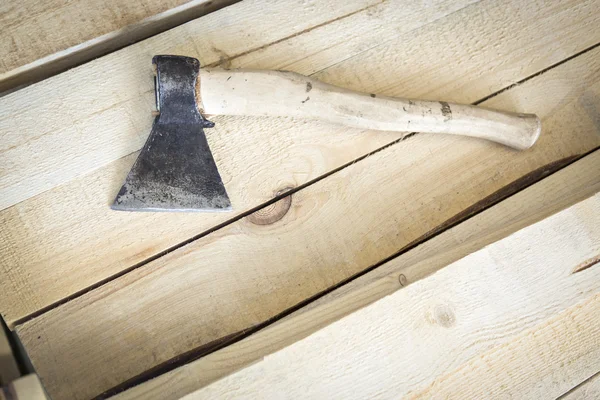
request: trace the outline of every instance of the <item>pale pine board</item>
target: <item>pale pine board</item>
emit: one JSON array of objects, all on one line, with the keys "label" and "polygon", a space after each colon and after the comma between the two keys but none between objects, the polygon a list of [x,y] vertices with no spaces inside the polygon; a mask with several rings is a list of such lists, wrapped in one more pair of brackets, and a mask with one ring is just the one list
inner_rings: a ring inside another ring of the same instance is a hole
[{"label": "pale pine board", "polygon": [[337,322],[243,370],[185,397],[185,399],[244,398],[308,398],[354,399],[377,398],[474,398],[516,398],[539,399],[556,398],[592,375],[600,368],[600,269],[597,265],[573,274],[579,266],[600,255],[600,198],[599,194],[451,264],[437,273],[348,316]]},{"label": "pale pine board", "polygon": [[[260,360],[265,356],[297,341],[325,326],[461,258],[528,225],[535,223],[600,191],[600,149],[591,154],[462,223],[450,229],[355,280],[241,341],[145,382],[115,396],[113,400],[152,399],[175,399],[199,389],[218,379]],[[402,273],[402,284],[399,278]]]},{"label": "pale pine board", "polygon": [[596,399],[600,398],[600,369],[599,372],[594,375],[577,387],[560,398],[560,400],[587,400]]},{"label": "pale pine board", "polygon": [[[198,56],[207,64],[225,56],[211,48],[211,43],[229,55],[242,54],[241,41],[227,41],[237,28],[249,32],[248,50],[275,40],[274,29],[291,38],[226,62],[228,66],[271,67],[277,59],[288,69],[309,73],[320,70],[355,54],[365,54],[385,48],[389,50],[356,69],[339,70],[350,82],[358,74],[363,86],[367,80],[389,95],[429,96],[470,103],[498,88],[528,76],[597,41],[595,2],[571,2],[557,10],[534,3],[526,6],[515,0],[512,8],[489,1],[472,4],[468,2],[442,2],[426,9],[388,2],[350,12],[350,2],[330,12],[330,3],[304,17],[298,29],[325,19],[326,15],[335,21],[295,35],[288,26],[248,23],[260,17],[253,9],[262,3],[239,3],[184,26],[189,35],[169,32],[22,91],[28,95],[14,98],[9,104],[16,106],[27,97],[41,95],[56,85],[63,86],[82,79],[89,84],[74,87],[62,101],[64,107],[41,102],[20,118],[3,121],[12,125],[11,131],[47,134],[12,150],[13,166],[5,178],[16,182],[4,192],[6,200],[13,194],[27,197],[48,190],[3,211],[0,220],[11,229],[3,232],[5,290],[13,295],[3,300],[0,308],[10,323],[87,287],[272,198],[283,189],[299,186],[395,139],[401,135],[358,131],[285,119],[241,118],[217,118],[218,128],[209,131],[209,141],[237,213],[205,215],[122,214],[107,209],[136,155],[125,155],[141,146],[150,128],[149,110],[153,101],[149,61],[151,54],[166,51]],[[391,91],[379,86],[378,80],[389,81],[388,75],[368,73],[378,63],[391,67],[408,66],[396,72],[403,85]],[[496,32],[507,24],[522,20],[539,21],[533,37],[524,42],[517,28],[530,25],[519,24],[498,43]],[[481,39],[476,45],[461,37],[451,44],[432,40],[432,35],[452,36],[466,19],[476,21],[469,34]],[[428,42],[438,55],[416,69],[409,67],[422,59],[413,50]],[[479,84],[452,93],[448,84],[438,88],[437,82],[469,80],[476,73]],[[36,112],[49,124],[46,130],[37,132]],[[112,88],[93,95],[87,93],[100,82]],[[398,55],[412,52],[415,63],[398,62]],[[220,29],[221,36],[213,34],[223,20],[240,22]],[[507,110],[528,111],[523,104],[506,104]],[[77,117],[81,122],[65,128],[61,121]],[[120,66],[109,76],[104,74],[111,64]],[[284,11],[272,5],[274,15]],[[287,12],[295,15],[294,8],[288,5]],[[332,18],[344,11],[349,16]],[[314,69],[306,71],[307,59]],[[383,21],[382,30],[372,28]],[[350,59],[334,66],[338,70]],[[304,48],[304,58],[296,50]],[[29,162],[29,156],[35,157],[36,163]],[[478,50],[470,54],[469,45]],[[461,62],[448,63],[454,57]],[[525,57],[520,50],[529,49]]]},{"label": "pale pine board", "polygon": [[51,75],[133,42],[140,40],[234,2],[233,0],[146,0],[131,2],[116,0],[77,0],[73,1],[59,0],[5,0],[0,5],[0,87],[0,93]]},{"label": "pale pine board", "polygon": [[[97,394],[178,356],[263,322],[391,255],[479,201],[533,170],[548,171],[549,165],[600,146],[599,128],[590,114],[588,95],[600,88],[599,49],[595,49],[503,93],[484,104],[503,109],[518,99],[524,111],[536,112],[543,118],[544,134],[532,151],[516,152],[498,145],[492,149],[485,142],[421,134],[391,146],[320,181],[265,209],[225,227],[17,327],[17,331],[44,383],[54,398],[84,398]],[[259,223],[274,218],[282,218],[266,226]]]}]

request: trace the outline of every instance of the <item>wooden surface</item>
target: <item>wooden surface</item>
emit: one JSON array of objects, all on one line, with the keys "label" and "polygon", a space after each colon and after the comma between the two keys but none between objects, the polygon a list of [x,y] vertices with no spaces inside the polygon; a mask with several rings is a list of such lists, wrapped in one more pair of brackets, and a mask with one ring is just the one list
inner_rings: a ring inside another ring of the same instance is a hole
[{"label": "wooden surface", "polygon": [[[0,99],[0,125],[9,133],[3,158],[7,167],[0,180],[4,211],[0,219],[7,228],[3,233],[1,247],[6,250],[2,268],[7,277],[0,284],[12,296],[0,300],[0,309],[9,324],[112,276],[259,205],[288,188],[302,185],[400,137],[396,134],[344,129],[323,124],[299,122],[291,119],[219,118],[208,139],[237,214],[199,215],[131,214],[113,213],[109,206],[150,129],[154,99],[150,59],[156,53],[180,53],[199,57],[204,65],[222,61],[227,67],[286,68],[353,89],[375,92],[384,95],[400,95],[470,103],[550,66],[598,42],[596,2],[572,2],[553,9],[534,4],[512,8],[492,2],[442,2],[436,7],[397,7],[395,3],[333,2],[303,9],[303,19],[294,25],[282,23],[286,15],[297,15],[300,4],[279,2],[268,6],[275,17],[262,21],[261,1],[242,2]],[[523,174],[552,161],[584,152],[595,146],[595,138],[567,144],[558,154],[550,152],[542,163],[528,162]],[[492,182],[472,198],[457,202],[455,207],[468,206],[502,186],[501,182]],[[510,111],[533,112],[518,98],[497,107]],[[412,63],[397,63],[397,54],[416,60]],[[247,40],[234,40],[242,27]],[[469,143],[435,138],[442,143]],[[496,40],[498,31],[504,32],[503,41]],[[47,96],[66,86],[59,96]],[[566,83],[560,90],[572,90]],[[505,184],[516,176],[506,176]],[[456,28],[466,20],[464,29]],[[40,130],[39,119],[46,122]]]},{"label": "wooden surface", "polygon": [[[600,147],[598,118],[600,82],[598,0],[555,3],[510,1],[438,0],[428,8],[397,1],[340,1],[325,2],[246,0],[1,98],[0,125],[3,135],[0,207],[1,292],[0,312],[16,330],[53,399],[84,399],[133,384],[201,355],[367,269],[415,243],[419,243]],[[188,214],[116,213],[108,207],[150,130],[154,100],[150,57],[161,52],[198,57],[204,66],[286,69],[350,89],[381,95],[469,103],[511,112],[539,113],[544,133],[531,151],[516,152],[495,144],[466,138],[360,130],[290,118],[220,117],[208,138],[235,210],[232,214]],[[275,198],[280,200],[245,216]],[[415,278],[433,270],[413,271]]]},{"label": "wooden surface", "polygon": [[242,69],[235,71],[220,69],[205,69],[200,71],[196,85],[200,88],[199,108],[207,115],[263,116],[274,117],[295,117],[315,120],[357,128],[383,131],[437,133],[460,135],[490,140],[520,150],[528,149],[537,141],[541,130],[541,122],[536,115],[505,112],[467,105],[446,102],[415,100],[358,92],[325,83],[300,74],[289,72]]},{"label": "wooden surface", "polygon": [[77,0],[73,1],[59,0],[5,0],[0,5],[0,89],[0,93],[37,81],[134,42],[138,41],[234,2],[226,0],[146,0],[132,2],[127,2],[116,0]]},{"label": "wooden surface", "polygon": [[593,153],[462,223],[446,231],[415,248],[291,314],[274,324],[240,341],[117,395],[113,400],[152,399],[177,399],[244,367],[259,361],[264,357],[309,335],[337,320],[418,280],[473,252],[518,230],[539,221],[600,191],[600,150]]},{"label": "wooden surface", "polygon": [[[204,64],[219,62],[225,49],[231,55],[243,53],[326,22],[334,15],[346,15],[365,7],[365,1],[339,1],[303,9],[302,20],[293,26],[284,21],[304,2],[290,3],[243,2],[100,59],[0,99],[0,126],[6,137],[2,154],[5,167],[0,178],[1,224],[7,227],[0,238],[1,269],[7,278],[0,280],[0,289],[12,296],[0,298],[0,310],[9,324],[122,271],[231,218],[236,214],[199,214],[193,215],[117,213],[108,209],[151,129],[154,101],[151,56],[162,53],[181,53],[198,57]],[[398,136],[374,135],[323,126],[303,125],[287,119],[276,120],[216,119],[220,128],[212,129],[209,138],[237,214],[257,206],[272,198],[281,189],[306,183],[321,175],[389,142]],[[267,6],[274,17],[264,21],[263,11]],[[243,42],[238,39],[242,27],[247,32]],[[431,16],[423,15],[424,23],[437,15],[438,10]],[[406,8],[413,17],[417,11]],[[39,120],[46,121],[40,130]]]},{"label": "wooden surface", "polygon": [[600,269],[597,264],[580,271],[580,266],[600,255],[600,193],[564,211],[514,234],[456,262],[433,275],[348,316],[341,320],[245,369],[190,395],[184,399],[245,398],[412,398],[556,398],[600,370]]},{"label": "wooden surface", "polygon": [[[203,353],[214,342],[261,323],[386,258],[464,211],[473,212],[482,206],[473,204],[539,168],[538,177],[562,162],[599,145],[598,127],[578,100],[581,95],[572,89],[597,90],[600,75],[584,73],[595,69],[600,50],[593,50],[483,103],[501,109],[518,99],[523,109],[540,113],[544,126],[544,135],[530,152],[516,152],[498,145],[491,151],[487,143],[465,139],[445,138],[433,135],[419,135],[398,143],[342,170],[249,217],[235,222],[17,327],[17,331],[29,353],[35,367],[53,397],[84,397],[99,393],[187,352]],[[512,191],[528,183],[526,179],[512,185]],[[368,193],[368,201],[351,201]],[[277,221],[264,226],[261,221]],[[549,95],[549,86],[556,91]],[[74,327],[65,333],[65,326]]]}]

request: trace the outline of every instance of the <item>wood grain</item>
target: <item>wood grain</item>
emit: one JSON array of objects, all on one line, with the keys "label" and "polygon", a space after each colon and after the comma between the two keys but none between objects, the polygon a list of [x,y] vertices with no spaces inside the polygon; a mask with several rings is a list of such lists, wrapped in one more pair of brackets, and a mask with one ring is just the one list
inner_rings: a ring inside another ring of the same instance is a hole
[{"label": "wood grain", "polygon": [[135,2],[88,0],[67,1],[63,0],[49,0],[41,2],[33,0],[5,0],[0,5],[0,34],[3,39],[0,43],[0,93],[43,79],[137,41],[141,40],[235,2],[234,0],[144,0]]},{"label": "wood grain", "polygon": [[545,130],[537,145],[527,152],[517,152],[496,144],[492,152],[487,142],[422,134],[388,147],[292,195],[289,210],[273,224],[263,225],[241,219],[17,327],[17,331],[52,398],[83,398],[93,396],[188,352],[200,354],[217,341],[259,324],[360,272],[451,221],[458,215],[465,216],[486,207],[480,200],[493,198],[501,188],[506,195],[531,183],[525,176],[537,170],[537,177],[600,145],[599,127],[586,107],[587,94],[598,90],[600,79],[598,64],[600,49],[596,49],[559,66],[493,98],[482,105],[506,110],[518,98],[524,111],[539,113]]},{"label": "wood grain", "polygon": [[[236,213],[229,215],[181,215],[113,213],[108,208],[133,161],[150,130],[153,98],[150,59],[153,53],[174,53],[199,57],[203,64],[219,63],[230,67],[271,68],[277,61],[284,68],[307,74],[329,67],[337,69],[335,76],[316,75],[325,82],[345,76],[348,88],[364,90],[369,80],[381,95],[427,97],[469,103],[547,67],[597,42],[597,13],[590,12],[598,3],[573,1],[554,9],[533,2],[524,6],[517,0],[505,6],[489,0],[481,3],[444,1],[428,8],[401,3],[328,2],[304,8],[301,4],[247,2],[239,3],[101,59],[0,99],[0,124],[8,150],[1,153],[6,167],[0,179],[0,199],[5,201],[0,220],[5,227],[0,240],[3,253],[1,288],[12,295],[0,300],[0,309],[9,324],[127,269],[231,218],[265,203],[286,188],[303,186],[320,176],[401,137],[397,134],[344,129],[319,123],[307,123],[285,118],[216,118],[217,128],[209,131],[209,141]],[[530,24],[513,24],[500,42],[496,33],[507,25],[522,20],[534,21],[535,28],[525,42],[519,31]],[[371,61],[345,69],[341,66],[352,61],[351,55],[374,53]],[[517,97],[499,108],[509,111],[532,112]],[[393,70],[400,85],[390,89],[385,87],[391,78],[379,70],[379,62]],[[481,38],[475,43],[462,36],[462,21],[470,21],[466,35]],[[437,83],[466,82],[472,78],[478,82],[467,88]],[[297,24],[283,24],[301,8],[303,17]],[[420,56],[416,49],[435,50],[437,57]],[[457,34],[458,41],[445,42],[432,39],[438,35],[447,39]],[[264,20],[262,10],[268,6],[274,17]],[[398,62],[398,54],[411,58],[414,62]],[[568,143],[563,156],[575,154],[570,152]],[[570,90],[567,82],[559,91]],[[243,30],[246,40],[237,39]]]},{"label": "wood grain", "polygon": [[600,192],[600,150],[591,154],[458,225],[429,240],[404,254],[391,260],[372,271],[317,300],[247,338],[132,388],[115,396],[113,400],[154,399],[177,399],[240,369],[259,361],[268,355],[306,337],[320,329],[460,259],[519,230]]},{"label": "wood grain", "polygon": [[600,253],[600,193],[564,211],[512,235],[456,262],[433,275],[366,307],[245,369],[185,397],[185,399],[222,398],[323,398],[344,399],[389,398],[556,398],[597,371],[600,363],[600,268],[593,268],[572,275],[573,268],[581,262]]}]

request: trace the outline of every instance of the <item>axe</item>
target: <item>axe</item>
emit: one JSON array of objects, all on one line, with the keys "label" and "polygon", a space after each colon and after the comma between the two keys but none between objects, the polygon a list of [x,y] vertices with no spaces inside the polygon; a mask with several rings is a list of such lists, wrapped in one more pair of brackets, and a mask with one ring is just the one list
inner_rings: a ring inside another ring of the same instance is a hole
[{"label": "axe", "polygon": [[140,211],[231,211],[231,204],[206,139],[204,129],[215,126],[204,115],[292,116],[321,120],[357,128],[388,131],[441,133],[463,135],[490,140],[520,150],[528,149],[536,142],[541,130],[541,122],[537,115],[503,112],[468,105],[387,97],[356,92],[327,84],[296,73],[277,71],[201,69],[198,59],[180,56],[158,55],[152,61],[156,68],[155,89],[158,114],[155,119],[150,135],[111,207],[115,210]]}]

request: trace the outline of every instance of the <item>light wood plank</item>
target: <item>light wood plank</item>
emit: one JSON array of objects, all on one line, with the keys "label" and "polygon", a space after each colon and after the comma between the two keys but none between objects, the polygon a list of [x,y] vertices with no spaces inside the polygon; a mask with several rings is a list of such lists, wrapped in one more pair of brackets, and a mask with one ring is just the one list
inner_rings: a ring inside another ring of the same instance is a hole
[{"label": "light wood plank", "polygon": [[600,191],[600,149],[584,158],[460,224],[450,229],[342,287],[247,338],[114,396],[114,400],[153,399],[177,399],[257,361],[270,354],[300,340],[335,321],[416,281],[516,231],[539,221]]},{"label": "light wood plank", "polygon": [[600,398],[600,371],[564,395],[560,397],[560,400],[585,400],[596,399]]},{"label": "light wood plank", "polygon": [[0,43],[0,93],[9,91],[19,87],[48,77],[137,41],[141,40],[218,9],[235,2],[235,0],[147,0],[132,2],[125,2],[117,0],[47,0],[42,2],[34,0],[7,0],[0,3],[0,34],[3,39]]},{"label": "light wood plank", "polygon": [[[250,23],[264,16],[254,8],[264,9],[261,2],[239,3],[174,30],[34,86],[3,104],[21,116],[0,120],[8,132],[21,132],[31,136],[29,141],[11,151],[12,166],[5,178],[14,183],[0,198],[22,202],[2,212],[1,222],[9,228],[2,232],[3,272],[9,277],[0,281],[12,296],[0,300],[0,309],[10,323],[124,270],[238,214],[258,206],[286,188],[300,186],[402,136],[397,134],[350,130],[317,123],[306,123],[291,119],[217,118],[218,128],[209,131],[209,140],[237,214],[200,215],[128,214],[110,212],[108,207],[136,156],[128,153],[140,148],[150,129],[153,98],[149,59],[153,53],[168,52],[199,56],[206,65],[225,57],[211,45],[233,56],[277,40],[276,31],[291,38],[230,60],[229,66],[268,67],[274,59],[286,64],[286,68],[306,73],[306,60],[294,50],[311,43],[310,64],[317,70],[380,44],[377,21],[382,21],[382,38],[390,42],[385,57],[367,62],[360,71],[345,70],[349,81],[357,74],[363,76],[361,86],[368,80],[389,95],[424,96],[431,94],[450,101],[470,102],[561,60],[565,53],[576,52],[597,41],[595,1],[573,1],[561,6],[561,13],[536,3],[525,6],[515,0],[512,8],[495,2],[442,2],[424,12],[421,6],[399,6],[394,1],[365,7],[363,2],[322,3],[307,14],[295,29],[307,28],[300,34],[274,17],[296,14],[299,6],[272,5],[273,17],[266,25]],[[391,67],[398,64],[398,54],[414,53],[421,43],[431,43],[440,57],[432,59],[420,69],[400,71],[404,85],[391,91],[379,86],[378,79],[389,80],[387,74],[368,74],[368,67],[380,62]],[[502,42],[497,42],[497,31],[515,17],[538,22],[535,37],[524,42],[518,31],[509,31]],[[474,43],[459,41],[452,44],[432,40],[432,34],[454,35],[464,20],[475,20],[469,35],[481,38],[471,55],[467,49]],[[489,71],[478,85],[452,92],[448,86],[438,87],[436,81],[468,80],[478,71]],[[47,92],[69,86],[60,99],[47,99]],[[515,99],[516,103],[503,106],[510,111],[532,111]],[[235,40],[241,27],[250,36],[247,42]],[[340,13],[349,13],[328,24],[313,27]],[[515,50],[525,47],[536,57],[527,57]],[[555,160],[578,152],[565,149]],[[298,41],[306,35],[310,40],[302,45]],[[253,53],[261,53],[254,62],[250,58]],[[25,106],[33,98],[45,99]],[[449,63],[454,54],[460,62]],[[36,121],[47,121],[41,129]],[[76,118],[80,122],[63,124]]]},{"label": "light wood plank", "polygon": [[600,268],[593,267],[573,274],[579,265],[600,254],[600,193],[564,211],[512,235],[456,262],[433,275],[348,316],[341,320],[243,370],[190,395],[184,399],[223,398],[326,398],[353,399],[376,398],[513,398],[544,399],[557,397],[598,370],[600,359]]},{"label": "light wood plank", "polygon": [[528,183],[527,179],[514,182],[532,171],[540,177],[559,164],[600,145],[599,127],[580,99],[600,88],[599,49],[595,49],[502,94],[484,104],[506,110],[516,98],[527,111],[537,112],[542,118],[545,131],[537,145],[528,152],[516,152],[498,145],[492,151],[487,143],[421,134],[400,142],[342,170],[248,217],[231,224],[19,326],[17,330],[37,370],[53,398],[82,398],[97,394],[187,352],[200,354],[217,341],[261,323],[369,267],[446,223],[459,213],[474,212],[484,207],[479,201],[510,185],[509,190],[518,190]]}]

